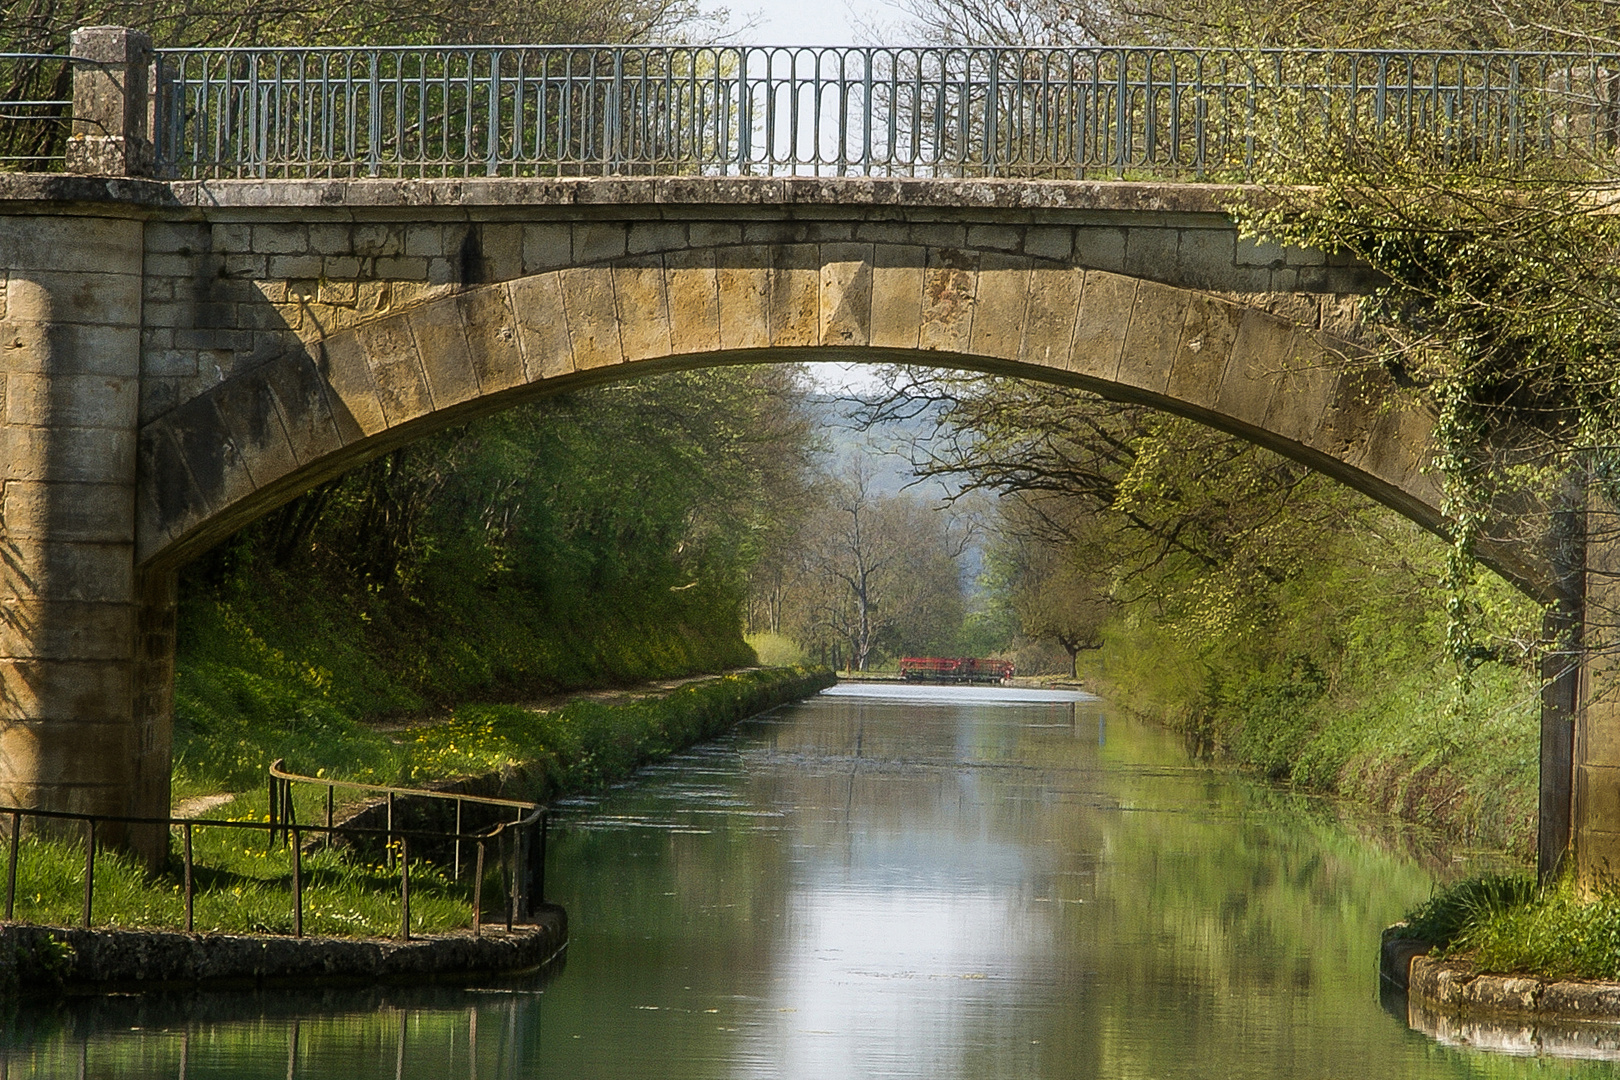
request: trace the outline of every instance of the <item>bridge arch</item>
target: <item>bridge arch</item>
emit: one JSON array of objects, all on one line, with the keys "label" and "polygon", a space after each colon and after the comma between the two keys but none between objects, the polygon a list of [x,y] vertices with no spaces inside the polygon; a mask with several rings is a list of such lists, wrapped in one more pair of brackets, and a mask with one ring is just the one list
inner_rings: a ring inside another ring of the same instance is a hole
[{"label": "bridge arch", "polygon": [[[179,565],[275,506],[375,455],[441,428],[536,397],[657,371],[776,360],[899,361],[969,369],[1071,385],[1199,420],[1323,471],[1432,530],[1441,528],[1440,491],[1431,471],[1432,415],[1372,365],[1347,370],[1339,357],[1354,344],[1211,293],[1029,256],[903,243],[812,243],[699,247],[559,269],[442,295],[336,333],[229,378],[141,428],[137,560],[150,569]],[[1522,567],[1498,565],[1509,578],[1534,590],[1535,579]]]}]

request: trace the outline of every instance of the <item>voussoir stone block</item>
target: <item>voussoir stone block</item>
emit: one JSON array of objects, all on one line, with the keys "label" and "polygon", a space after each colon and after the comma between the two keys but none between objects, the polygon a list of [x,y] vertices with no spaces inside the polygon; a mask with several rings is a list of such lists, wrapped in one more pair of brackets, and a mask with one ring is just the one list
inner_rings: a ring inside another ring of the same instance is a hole
[{"label": "voussoir stone block", "polygon": [[657,255],[628,258],[612,265],[611,282],[615,300],[621,346],[625,361],[653,359],[669,356],[672,348],[663,259]]}]

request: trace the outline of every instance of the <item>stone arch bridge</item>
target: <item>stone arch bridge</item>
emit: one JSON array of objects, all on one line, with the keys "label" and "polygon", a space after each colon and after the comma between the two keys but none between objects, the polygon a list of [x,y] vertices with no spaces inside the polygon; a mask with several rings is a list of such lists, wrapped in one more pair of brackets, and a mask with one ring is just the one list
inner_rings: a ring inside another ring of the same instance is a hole
[{"label": "stone arch bridge", "polygon": [[[1434,531],[1443,530],[1428,404],[1371,364],[1356,364],[1356,300],[1375,284],[1366,268],[1332,254],[1255,243],[1240,236],[1230,209],[1240,190],[1207,185],[1077,181],[688,176],[557,179],[142,180],[145,67],[135,35],[83,31],[89,74],[76,84],[67,164],[79,174],[0,174],[0,689],[0,804],[155,817],[169,810],[176,568],[256,517],[370,457],[455,422],[569,388],[689,366],[827,359],[931,364],[1052,381],[1167,410],[1254,441],[1339,479]],[[1541,861],[1550,870],[1573,841],[1583,869],[1620,861],[1620,748],[1607,707],[1577,701],[1578,671],[1560,669],[1543,694]],[[1500,545],[1484,551],[1489,564],[1540,601],[1565,600],[1540,547]],[[167,850],[164,831],[132,829],[120,839],[156,860]]]}]

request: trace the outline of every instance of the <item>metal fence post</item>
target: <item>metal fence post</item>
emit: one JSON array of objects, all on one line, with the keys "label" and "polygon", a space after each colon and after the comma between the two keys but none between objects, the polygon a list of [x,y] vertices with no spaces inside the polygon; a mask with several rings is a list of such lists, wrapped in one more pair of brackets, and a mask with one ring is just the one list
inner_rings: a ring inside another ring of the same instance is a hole
[{"label": "metal fence post", "polygon": [[476,854],[472,920],[473,933],[475,937],[481,936],[481,920],[483,884],[485,860],[485,842],[481,840],[477,843]]},{"label": "metal fence post", "polygon": [[542,813],[540,823],[540,839],[537,866],[535,893],[535,902],[539,904],[545,904],[545,883],[549,820],[549,810]]},{"label": "metal fence post", "polygon": [[193,826],[188,823],[183,828],[183,880],[185,919],[185,931],[192,934],[194,926],[194,899],[192,834]]},{"label": "metal fence post", "polygon": [[410,910],[408,837],[401,836],[400,843],[401,921],[400,940],[408,942],[410,939]]},{"label": "metal fence post", "polygon": [[87,929],[91,926],[94,879],[94,866],[96,843],[96,823],[94,817],[86,820],[86,855],[83,898],[81,918],[82,926]]},{"label": "metal fence post", "polygon": [[10,922],[13,918],[18,864],[21,813],[14,810],[11,815],[11,828],[9,842],[5,919]]},{"label": "metal fence post", "polygon": [[292,879],[294,898],[294,936],[299,938],[303,937],[303,887],[301,867],[301,831],[295,826],[292,830]]}]

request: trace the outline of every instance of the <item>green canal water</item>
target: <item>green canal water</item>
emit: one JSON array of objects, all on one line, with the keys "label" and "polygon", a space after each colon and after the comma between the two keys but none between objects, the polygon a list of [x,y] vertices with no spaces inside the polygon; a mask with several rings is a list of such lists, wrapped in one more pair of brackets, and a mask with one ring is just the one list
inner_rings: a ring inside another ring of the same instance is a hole
[{"label": "green canal water", "polygon": [[[93,1000],[9,1017],[0,1044],[0,1077],[373,1078],[957,1078],[1394,1078],[1612,1075],[1611,1063],[1487,1052],[1459,1041],[1535,1049],[1539,1035],[1515,1028],[1448,1030],[1441,1041],[1409,1028],[1403,1002],[1380,1001],[1375,959],[1379,929],[1429,893],[1435,872],[1456,860],[1389,825],[1271,789],[1192,760],[1178,739],[1076,694],[845,685],[644,772],[604,797],[567,804],[551,850],[551,898],[568,907],[573,937],[564,966],[543,976],[479,987],[150,996]],[[1606,1029],[1561,1044],[1602,1054]]]}]

